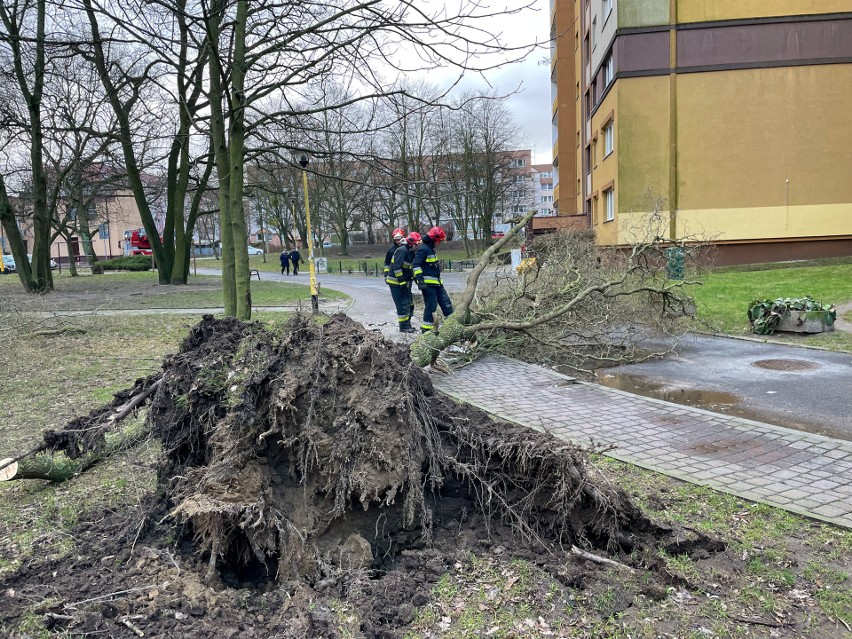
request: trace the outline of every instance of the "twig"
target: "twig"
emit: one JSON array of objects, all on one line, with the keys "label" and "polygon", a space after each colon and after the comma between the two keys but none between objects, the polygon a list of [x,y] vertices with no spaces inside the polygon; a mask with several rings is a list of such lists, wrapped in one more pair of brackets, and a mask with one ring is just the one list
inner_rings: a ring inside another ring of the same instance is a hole
[{"label": "twig", "polygon": [[783,625],[775,622],[764,621],[759,619],[749,619],[741,617],[733,616],[728,617],[733,621],[755,625],[777,628],[781,627]]},{"label": "twig", "polygon": [[169,583],[168,581],[163,584],[154,584],[118,591],[104,595],[68,604],[64,604],[63,608],[67,609],[71,608],[75,608],[82,605],[108,599],[122,595],[148,590],[158,587],[165,588]]},{"label": "twig", "polygon": [[144,632],[141,630],[134,624],[125,616],[117,618],[118,622],[124,625],[132,631],[139,637],[145,637]]},{"label": "twig", "polygon": [[583,559],[603,565],[615,567],[626,570],[630,572],[636,572],[633,568],[622,563],[584,551],[573,544],[571,547],[571,552]]},{"label": "twig", "polygon": [[0,471],[22,460],[23,459],[41,452],[47,448],[47,444],[43,443],[22,454],[15,457],[5,459],[0,462]]}]

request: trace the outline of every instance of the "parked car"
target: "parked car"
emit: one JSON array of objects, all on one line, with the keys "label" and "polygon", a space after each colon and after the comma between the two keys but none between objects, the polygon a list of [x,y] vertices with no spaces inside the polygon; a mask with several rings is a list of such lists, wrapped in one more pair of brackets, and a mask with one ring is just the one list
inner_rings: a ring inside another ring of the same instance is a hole
[{"label": "parked car", "polygon": [[4,273],[16,273],[16,264],[12,255],[3,255],[2,260],[4,269],[3,270]]},{"label": "parked car", "polygon": [[[58,264],[55,260],[51,258],[50,261],[50,266],[51,270],[58,268]],[[31,265],[32,261],[32,255],[28,253],[28,260]]]},{"label": "parked car", "polygon": [[251,246],[248,246],[248,255],[263,255],[264,251],[262,249]]}]

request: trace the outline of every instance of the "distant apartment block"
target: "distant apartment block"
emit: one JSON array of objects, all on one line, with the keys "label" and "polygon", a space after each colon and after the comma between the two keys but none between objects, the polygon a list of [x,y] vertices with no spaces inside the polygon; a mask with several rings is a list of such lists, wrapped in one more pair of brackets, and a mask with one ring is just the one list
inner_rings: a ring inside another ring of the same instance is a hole
[{"label": "distant apartment block", "polygon": [[[738,263],[852,254],[852,0],[551,0],[551,74],[554,183],[554,208],[560,217],[550,227],[593,228],[601,244],[625,245],[636,239],[649,227],[649,212],[661,209],[668,237],[710,240],[718,247],[718,263]],[[535,225],[548,228],[543,219]]]}]

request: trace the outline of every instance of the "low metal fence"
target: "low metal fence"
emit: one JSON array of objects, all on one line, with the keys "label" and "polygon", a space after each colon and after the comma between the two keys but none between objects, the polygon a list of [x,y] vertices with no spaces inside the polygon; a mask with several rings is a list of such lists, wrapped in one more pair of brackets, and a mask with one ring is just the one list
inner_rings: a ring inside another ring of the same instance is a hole
[{"label": "low metal fence", "polygon": [[[328,272],[332,274],[338,274],[361,275],[369,277],[384,277],[383,266],[377,263],[371,263],[367,261],[360,261],[356,263],[350,262],[345,263],[341,261],[327,260],[327,266]],[[439,260],[442,272],[460,272],[474,268],[477,262],[476,260],[451,260]]]}]

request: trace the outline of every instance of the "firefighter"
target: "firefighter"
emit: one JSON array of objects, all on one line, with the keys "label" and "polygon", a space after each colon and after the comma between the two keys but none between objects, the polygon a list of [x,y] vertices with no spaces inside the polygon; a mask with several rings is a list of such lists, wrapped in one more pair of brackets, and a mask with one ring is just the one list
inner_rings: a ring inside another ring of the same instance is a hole
[{"label": "firefighter", "polygon": [[396,309],[400,332],[407,333],[413,333],[417,331],[411,326],[411,320],[413,313],[413,304],[412,287],[413,275],[412,264],[417,244],[421,242],[421,236],[413,231],[407,238],[403,239],[393,254],[389,268],[389,273],[386,281],[389,285]]},{"label": "firefighter", "polygon": [[413,317],[415,302],[412,292],[414,276],[413,273],[413,262],[417,249],[422,243],[422,238],[420,233],[415,232],[411,232],[406,239],[407,248],[407,252],[405,260],[408,264],[408,271],[405,272],[410,276],[408,280],[409,298],[409,316]]},{"label": "firefighter", "polygon": [[395,228],[392,233],[392,244],[387,251],[384,263],[383,273],[388,284],[392,283],[388,280],[391,261],[394,253],[400,245],[401,241],[405,239],[406,235],[404,229],[400,228]]},{"label": "firefighter", "polygon": [[417,248],[413,262],[413,271],[414,279],[423,294],[424,302],[424,312],[420,330],[424,333],[433,330],[434,326],[433,320],[434,312],[439,305],[445,317],[450,316],[454,310],[450,299],[442,283],[440,272],[440,266],[434,247],[446,239],[446,233],[439,227],[433,227],[422,239],[422,244]]}]

